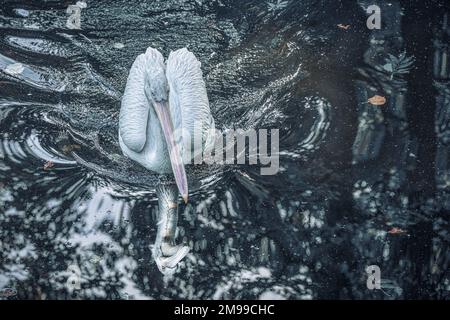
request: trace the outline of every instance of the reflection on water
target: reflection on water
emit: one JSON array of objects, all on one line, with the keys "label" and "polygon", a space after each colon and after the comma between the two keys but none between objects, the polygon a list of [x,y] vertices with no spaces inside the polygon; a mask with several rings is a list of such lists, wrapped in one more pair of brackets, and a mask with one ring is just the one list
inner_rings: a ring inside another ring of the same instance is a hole
[{"label": "reflection on water", "polygon": [[[48,1],[6,1],[0,10],[0,299],[98,298],[119,299],[201,298],[218,299],[274,298],[292,299],[335,298],[395,299],[410,298],[448,298],[449,287],[448,212],[450,206],[446,138],[449,109],[445,70],[439,69],[439,80],[432,75],[432,40],[441,41],[446,34],[438,31],[444,10],[435,16],[420,15],[433,29],[407,32],[412,23],[408,15],[415,8],[403,7],[403,20],[398,18],[400,4],[395,0],[386,21],[403,39],[380,45],[383,34],[372,33],[365,27],[364,1],[344,6],[334,1],[287,1],[281,5],[257,1],[158,1],[152,2],[111,0],[107,3],[90,1],[82,13],[81,30],[66,29],[66,5]],[[132,61],[148,46],[158,47],[166,57],[170,50],[188,46],[201,60],[213,115],[219,129],[280,128],[280,172],[274,176],[261,176],[258,166],[201,166],[188,169],[191,199],[187,205],[180,204],[177,237],[190,251],[172,276],[161,275],[151,255],[158,222],[157,176],[123,157],[118,147],[117,129],[120,100]],[[385,54],[398,50],[414,55],[416,68],[395,83],[385,79],[379,66]],[[370,291],[366,286],[366,266],[377,265],[381,268],[383,290]],[[374,93],[388,96],[389,106],[379,107],[365,103]],[[440,99],[435,100],[434,80],[443,81]],[[339,23],[350,24],[349,30],[336,27]],[[428,108],[421,109],[419,101],[429,101]],[[435,103],[439,125],[435,131]],[[440,171],[436,186],[433,175]],[[418,93],[419,82],[425,92]]]}]

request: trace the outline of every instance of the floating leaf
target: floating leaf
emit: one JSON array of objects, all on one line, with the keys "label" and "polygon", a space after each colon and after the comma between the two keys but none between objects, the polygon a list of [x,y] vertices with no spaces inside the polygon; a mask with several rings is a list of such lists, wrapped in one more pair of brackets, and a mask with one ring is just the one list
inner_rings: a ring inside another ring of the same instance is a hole
[{"label": "floating leaf", "polygon": [[386,102],[386,98],[382,96],[376,95],[367,100],[367,101],[373,105],[384,105]]},{"label": "floating leaf", "polygon": [[54,163],[53,162],[49,160],[50,161],[47,161],[44,165],[43,169],[46,170],[48,170],[54,166]]},{"label": "floating leaf", "polygon": [[405,234],[406,232],[405,230],[395,227],[391,228],[388,232],[390,234]]},{"label": "floating leaf", "polygon": [[346,30],[350,28],[350,25],[338,24],[337,26],[338,28]]}]

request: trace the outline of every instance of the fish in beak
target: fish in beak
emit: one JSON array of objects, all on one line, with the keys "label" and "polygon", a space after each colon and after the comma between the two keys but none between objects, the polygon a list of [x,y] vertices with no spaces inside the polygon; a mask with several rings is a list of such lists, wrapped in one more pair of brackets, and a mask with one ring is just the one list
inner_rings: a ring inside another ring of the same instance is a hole
[{"label": "fish in beak", "polygon": [[174,139],[174,130],[172,120],[170,114],[168,103],[165,100],[160,102],[154,102],[154,109],[160,122],[165,140],[168,148],[170,159],[171,165],[178,189],[185,203],[187,203],[188,199],[188,191],[187,178],[182,158],[180,149],[178,145]]}]

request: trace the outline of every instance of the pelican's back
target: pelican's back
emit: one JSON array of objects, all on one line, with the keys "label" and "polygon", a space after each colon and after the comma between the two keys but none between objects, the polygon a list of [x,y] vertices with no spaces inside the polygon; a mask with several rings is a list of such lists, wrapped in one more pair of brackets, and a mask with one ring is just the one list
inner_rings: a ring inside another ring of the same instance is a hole
[{"label": "pelican's back", "polygon": [[[211,114],[209,104],[206,88],[201,69],[201,64],[197,59],[193,53],[184,48],[171,52],[167,61],[166,75],[169,86],[169,98],[171,115],[173,120],[174,128],[182,128],[188,132],[191,139],[187,139],[183,134],[183,160],[185,163],[190,161],[193,157],[201,154],[207,145],[213,144],[213,130],[209,129],[215,129],[214,119]],[[190,156],[186,151],[192,150]],[[194,141],[201,142],[194,145]]]}]

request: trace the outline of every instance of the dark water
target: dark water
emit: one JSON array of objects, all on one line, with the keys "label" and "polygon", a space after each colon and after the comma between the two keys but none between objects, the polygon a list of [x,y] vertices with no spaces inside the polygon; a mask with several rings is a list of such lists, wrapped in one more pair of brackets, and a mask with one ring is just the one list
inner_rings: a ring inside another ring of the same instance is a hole
[{"label": "dark water", "polygon": [[[0,12],[0,227],[0,299],[106,298],[111,299],[171,298],[234,299],[281,298],[288,299],[353,298],[374,299],[449,298],[449,188],[450,98],[448,66],[441,62],[449,44],[444,15],[449,10],[444,1],[370,2],[381,5],[383,29],[372,31],[366,27],[366,1],[287,1],[271,7],[266,1],[176,1],[87,1],[87,8],[81,10],[81,31],[66,28],[68,1],[1,1]],[[121,97],[131,63],[151,45],[167,56],[170,51],[187,46],[201,60],[212,111],[218,129],[280,128],[280,173],[262,177],[258,166],[235,165],[189,168],[190,202],[180,207],[179,240],[192,248],[172,277],[163,277],[150,255],[156,232],[157,201],[155,191],[156,177],[123,157],[117,143],[118,114]],[[403,74],[383,69],[390,54],[398,58],[404,52],[415,61]],[[382,290],[368,290],[366,266],[377,265],[381,268]],[[376,94],[387,98],[387,103],[379,107],[366,102]]]}]

